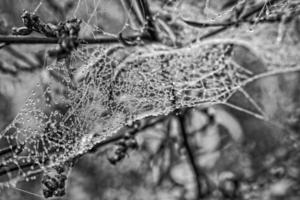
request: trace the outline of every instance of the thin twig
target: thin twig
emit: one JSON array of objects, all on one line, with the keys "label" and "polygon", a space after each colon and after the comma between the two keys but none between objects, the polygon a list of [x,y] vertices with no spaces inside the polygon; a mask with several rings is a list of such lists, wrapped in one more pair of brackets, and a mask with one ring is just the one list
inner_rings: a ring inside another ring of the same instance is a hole
[{"label": "thin twig", "polygon": [[[89,152],[95,152],[98,148],[103,147],[103,146],[117,141],[123,138],[124,136],[123,132],[108,139],[97,144],[91,149],[90,148]],[[135,130],[130,134],[135,135],[151,127],[155,126],[155,125],[163,122],[166,118],[165,117],[161,117],[154,120]]]},{"label": "thin twig", "polygon": [[[15,49],[9,46],[5,48],[6,51],[16,58],[20,59],[21,60],[25,63],[32,68],[34,68],[38,65],[29,59],[29,58],[19,51],[18,51]],[[17,66],[16,66],[19,70],[21,68]]]},{"label": "thin twig", "polygon": [[0,156],[5,156],[3,155],[8,154],[12,152],[19,147],[16,145],[12,145],[14,146],[3,148],[4,149],[0,149]]},{"label": "thin twig", "polygon": [[181,113],[178,115],[178,119],[180,124],[180,130],[181,136],[183,140],[183,144],[186,150],[188,158],[188,162],[189,161],[192,168],[197,186],[197,199],[199,199],[205,196],[204,191],[205,190],[204,185],[202,185],[201,179],[204,180],[202,179],[206,180],[206,176],[200,170],[196,162],[194,154],[189,142],[188,136],[186,130],[185,119],[184,114],[185,116],[185,113]]},{"label": "thin twig", "polygon": [[[82,156],[87,153],[92,153],[105,146],[113,143],[123,138],[124,137],[124,133],[119,133],[102,141],[97,144],[87,152],[85,152],[76,156],[71,158],[69,161],[72,160],[76,160],[80,158]],[[4,168],[1,170],[0,168],[0,177],[8,173],[12,173],[13,172],[22,170],[31,166],[35,166],[37,165],[33,160],[31,161],[30,161],[20,165],[15,165],[10,168]],[[149,128],[154,126],[159,123],[161,123],[167,118],[161,117],[154,120],[135,130],[136,131],[131,134],[137,134]],[[35,175],[36,175],[43,172],[43,170],[41,169],[37,169],[34,171]],[[48,161],[47,160],[43,162],[40,163],[44,163]],[[29,175],[32,175],[30,172]]]},{"label": "thin twig", "polygon": [[8,173],[11,173],[17,171],[25,170],[25,168],[38,167],[38,163],[37,165],[34,161],[30,161],[28,163],[24,158],[21,162],[21,159],[20,162],[24,163],[21,165],[15,164],[17,163],[13,162],[9,163],[14,165],[10,168],[8,168],[8,169],[3,166],[1,166],[0,173],[0,177]]},{"label": "thin twig", "polygon": [[5,48],[3,47],[7,46],[7,43],[3,43],[1,44],[0,45],[0,49]]},{"label": "thin twig", "polygon": [[[251,9],[243,15],[241,16],[240,20],[245,21],[249,19],[250,17],[259,12],[264,8],[266,2],[264,1],[258,4],[258,5]],[[226,30],[232,26],[223,26],[200,37],[199,40],[203,40],[218,34]],[[282,0],[269,0],[268,4],[274,4]],[[194,42],[197,40],[193,41]]]},{"label": "thin twig", "polygon": [[143,26],[146,20],[146,19],[142,18],[145,17],[140,15],[143,13],[138,13],[138,11],[142,12],[144,11],[140,9],[142,8],[139,8],[139,10],[136,9],[136,6],[133,1],[123,0],[121,0],[121,2],[123,6],[125,11],[126,11],[130,25],[134,27],[132,28],[138,28],[134,26],[136,26],[136,24],[139,28]]},{"label": "thin twig", "polygon": [[182,19],[183,21],[184,22],[189,25],[197,28],[201,28],[214,27],[225,26],[229,26],[238,24],[238,22],[228,22],[212,23],[202,22],[198,22]]},{"label": "thin twig", "polygon": [[[58,44],[59,40],[58,38],[35,37],[24,36],[0,36],[0,43],[15,44],[33,44],[31,45],[38,44]],[[114,37],[102,36],[103,37],[93,38],[79,38],[79,43],[82,44],[90,45],[95,44],[101,44],[116,43],[120,42],[118,37]],[[148,36],[141,36],[141,39],[145,41],[153,41],[153,39]],[[124,39],[128,40],[133,40],[137,38],[137,36],[129,36]]]},{"label": "thin twig", "polygon": [[155,28],[153,19],[148,2],[146,1],[148,0],[137,0],[137,2],[139,6],[143,12],[144,16],[147,21],[147,27],[148,25],[147,29],[148,28],[147,30],[153,40],[156,41],[158,40],[158,37],[156,32],[156,28]]},{"label": "thin twig", "polygon": [[241,19],[236,21],[224,22],[215,23],[203,22],[198,22],[182,19],[185,23],[191,26],[198,28],[218,27],[235,26],[236,26],[242,23],[247,23],[251,24],[258,23],[272,23],[279,22],[281,21],[281,17],[277,16],[279,17],[273,18],[265,18],[249,20],[241,20]]},{"label": "thin twig", "polygon": [[3,66],[3,64],[0,60],[0,72],[2,72],[4,74],[9,74],[13,76],[16,76],[18,72],[16,70],[7,68]]}]

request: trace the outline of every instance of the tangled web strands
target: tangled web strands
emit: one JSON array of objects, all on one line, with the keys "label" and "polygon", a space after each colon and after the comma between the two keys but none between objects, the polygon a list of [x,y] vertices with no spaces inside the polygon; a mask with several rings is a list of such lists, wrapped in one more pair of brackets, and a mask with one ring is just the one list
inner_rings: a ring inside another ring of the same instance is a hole
[{"label": "tangled web strands", "polygon": [[[57,83],[53,82],[43,94],[46,98],[41,98],[36,92],[29,98],[24,108],[10,125],[0,134],[1,139],[6,139],[10,146],[10,158],[2,159],[1,170],[14,166],[21,169],[17,172],[27,176],[36,168],[32,167],[28,170],[23,170],[26,163],[35,163],[35,166],[42,168],[70,160],[86,152],[98,143],[113,135],[123,127],[137,120],[152,116],[165,115],[179,108],[199,106],[208,103],[215,103],[226,102],[233,93],[248,82],[262,75],[254,73],[240,66],[232,60],[233,48],[232,43],[211,43],[200,43],[181,49],[168,49],[154,50],[136,51],[120,62],[107,52],[98,50],[91,57],[88,64],[83,69],[76,87],[67,87],[63,94],[64,98],[58,97],[53,99],[57,106],[64,102],[68,108],[65,112],[60,112],[56,109],[50,111],[46,108],[50,106],[47,95],[51,89],[55,90]],[[71,78],[65,62],[61,62],[49,67],[51,70],[56,69],[65,77],[65,82],[70,83]]]}]

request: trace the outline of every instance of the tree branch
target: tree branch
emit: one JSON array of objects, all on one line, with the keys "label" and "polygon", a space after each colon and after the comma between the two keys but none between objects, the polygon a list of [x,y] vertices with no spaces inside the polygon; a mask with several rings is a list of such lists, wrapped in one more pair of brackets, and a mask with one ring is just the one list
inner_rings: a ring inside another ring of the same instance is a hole
[{"label": "tree branch", "polygon": [[[95,145],[89,152],[95,152],[98,148],[103,147],[103,146],[117,141],[123,138],[124,136],[124,134],[123,133],[114,136],[105,141],[100,142],[100,143]],[[138,133],[147,129],[154,126],[159,123],[161,123],[167,118],[163,117],[159,117],[161,118],[156,119],[151,122],[148,123],[141,127],[134,130],[131,134],[134,135],[138,134]]]},{"label": "tree branch", "polygon": [[[59,40],[58,38],[35,37],[23,36],[0,36],[0,43],[11,44],[58,44]],[[116,43],[120,42],[118,37],[114,37],[100,36],[102,37],[94,38],[80,38],[78,39],[81,45],[82,44],[88,45],[97,44],[101,44]],[[140,37],[142,40],[150,42],[154,40],[148,36],[144,35]],[[125,38],[127,40],[133,40],[137,38],[137,36],[130,36]]]},{"label": "tree branch", "polygon": [[2,72],[4,74],[9,74],[13,76],[17,75],[18,72],[16,70],[4,67],[3,61],[2,63],[0,60],[0,72]]},{"label": "tree branch", "polygon": [[137,2],[139,6],[143,12],[143,14],[145,18],[147,21],[147,30],[153,40],[157,41],[158,39],[157,33],[156,32],[156,28],[155,28],[152,16],[147,0],[137,0]]},{"label": "tree branch", "polygon": [[[255,6],[247,12],[241,16],[240,20],[242,21],[246,21],[255,14],[261,11],[264,7],[266,3],[264,0],[263,2],[261,2],[256,6]],[[224,26],[219,28],[204,35],[199,38],[199,40],[207,39],[208,38],[218,34],[226,30],[234,24],[232,24],[230,25]],[[282,0],[269,0],[268,3],[269,5],[274,4]],[[193,42],[195,42],[194,40]]]},{"label": "tree branch", "polygon": [[[82,154],[78,154],[76,157],[72,157],[69,161],[78,159],[82,156],[87,153],[92,153],[105,146],[113,143],[123,138],[124,137],[124,133],[119,133],[102,141],[97,144],[91,149],[89,151]],[[0,177],[8,173],[11,173],[17,171],[22,170],[31,166],[39,166],[35,163],[36,162],[32,160],[30,161],[19,165],[15,163],[10,163],[10,164],[14,165],[9,168],[5,168],[5,166],[0,166]],[[161,123],[167,118],[163,117],[160,117],[148,123],[141,127],[134,130],[133,135],[137,134],[142,131],[154,126],[155,125],[159,123]],[[41,169],[37,169],[34,171],[34,175],[36,175],[43,172],[43,170]],[[10,153],[8,149],[3,149],[2,153],[3,152],[6,153]],[[44,163],[48,161],[47,160],[43,162],[40,163]],[[32,175],[30,172],[27,174]]]},{"label": "tree branch", "polygon": [[209,186],[207,185],[206,186],[202,184],[201,179],[206,181],[206,183],[204,184],[208,184],[206,180],[206,178],[205,174],[201,171],[200,170],[195,159],[192,148],[191,148],[186,130],[185,119],[184,114],[185,116],[185,111],[184,113],[180,113],[178,116],[178,118],[180,125],[180,133],[183,140],[183,144],[186,150],[188,158],[188,160],[192,168],[197,186],[197,198],[195,199],[199,199],[205,197],[207,191],[208,192],[209,191],[204,188]]},{"label": "tree branch", "polygon": [[251,24],[260,23],[274,23],[279,22],[281,21],[281,17],[279,16],[275,17],[265,18],[259,19],[239,20],[235,21],[225,22],[216,23],[202,22],[197,22],[183,19],[184,22],[189,25],[197,28],[201,28],[216,27],[236,26],[237,26],[242,23],[247,23]]}]

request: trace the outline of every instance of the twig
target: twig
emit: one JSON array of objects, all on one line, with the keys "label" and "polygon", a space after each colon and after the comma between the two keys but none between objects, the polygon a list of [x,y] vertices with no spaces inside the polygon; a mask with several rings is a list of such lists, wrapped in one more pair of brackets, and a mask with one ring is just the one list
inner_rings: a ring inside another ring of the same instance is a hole
[{"label": "twig", "polygon": [[192,148],[191,147],[189,143],[187,132],[186,133],[185,116],[184,118],[185,113],[181,113],[178,115],[178,119],[180,124],[180,132],[183,140],[183,144],[185,148],[187,153],[188,159],[193,170],[194,176],[195,174],[195,179],[197,186],[197,199],[203,198],[206,195],[204,194],[208,191],[205,191],[205,186],[202,184],[201,179],[205,179],[206,181],[206,177],[205,174],[201,172],[195,160],[195,159]]},{"label": "twig", "polygon": [[158,35],[157,37],[156,29],[154,25],[153,19],[147,0],[137,0],[137,2],[139,6],[143,12],[143,14],[145,18],[147,21],[147,30],[153,40],[156,41],[158,40]]},{"label": "twig", "polygon": [[0,156],[4,156],[4,155],[12,152],[19,147],[16,145],[11,146],[13,147],[8,147],[1,149],[0,150]]},{"label": "twig", "polygon": [[[7,47],[3,49],[6,51],[14,57],[17,59],[14,59],[13,63],[12,63],[15,69],[4,68],[3,63],[0,63],[0,71],[5,74],[9,74],[15,76],[20,72],[32,72],[38,69],[42,68],[42,61],[40,57],[39,56],[35,56],[37,62],[35,62],[22,53],[18,51],[10,46],[7,46]],[[19,60],[25,63],[26,64],[25,66],[16,61]]]},{"label": "twig", "polygon": [[235,26],[240,24],[243,23],[248,23],[252,24],[257,23],[270,23],[279,22],[281,21],[281,17],[279,16],[277,17],[265,18],[249,20],[241,20],[226,22],[215,23],[199,22],[192,21],[183,19],[184,22],[189,25],[198,28],[217,27]]},{"label": "twig", "polygon": [[[32,68],[35,68],[37,64],[36,64],[33,62],[27,57],[23,54],[13,48],[9,46],[4,49],[13,56],[21,60],[26,63],[26,64]],[[23,69],[19,67],[17,66],[15,66],[19,69]]]},{"label": "twig", "polygon": [[[123,138],[124,136],[124,134],[123,133],[119,133],[102,141],[97,144],[87,152],[85,152],[76,156],[71,158],[69,161],[78,159],[83,155],[87,153],[92,153],[98,150],[98,149],[107,145],[115,142]],[[1,170],[0,168],[0,177],[6,174],[6,173],[10,173],[21,170],[28,167],[37,165],[34,161],[30,161],[20,165],[16,165],[6,169],[4,168]],[[141,127],[135,130],[132,134],[136,134],[148,128],[152,127],[157,124],[162,122],[165,120],[164,116],[153,121],[148,123]],[[42,169],[38,169],[34,171],[35,176],[36,175],[43,172],[43,170]],[[45,163],[48,161],[47,160],[43,162],[40,163]],[[30,172],[29,175],[32,175]]]},{"label": "twig", "polygon": [[[59,40],[58,38],[35,37],[22,36],[0,36],[0,43],[15,44],[33,44],[31,45],[38,44],[58,44]],[[102,36],[103,37],[93,38],[79,38],[79,43],[87,45],[98,44],[118,43],[119,42],[119,38],[118,37],[114,37]],[[148,36],[145,35],[140,37],[145,41],[153,41],[153,39]],[[129,36],[125,38],[128,40],[133,40],[137,38],[137,36]]]},{"label": "twig", "polygon": [[[141,16],[141,15],[143,11],[139,6],[138,8],[140,9],[138,10],[137,11],[136,6],[133,1],[131,0],[132,1],[125,0],[121,0],[121,2],[127,14],[129,22],[134,28],[136,28],[135,26],[136,24],[139,28],[143,26],[145,22],[146,19],[142,18],[145,16]],[[141,12],[139,13],[138,12],[138,11]],[[138,1],[140,0],[136,0]]]},{"label": "twig", "polygon": [[[103,141],[98,144],[97,144],[88,152],[95,152],[98,148],[103,147],[103,146],[117,141],[123,138],[124,136],[124,134],[122,133],[120,134],[118,134],[112,137],[107,140]],[[167,118],[163,117],[161,117],[157,119],[150,122],[139,128],[134,130],[135,131],[130,134],[134,135],[138,134],[138,133],[143,131],[159,123],[161,123]]]},{"label": "twig", "polygon": [[[26,159],[24,159],[19,161],[19,162],[24,164],[20,165],[19,165],[13,161],[12,161],[8,164],[12,164],[14,165],[10,168],[5,168],[5,166],[1,166],[0,171],[0,177],[8,173],[11,173],[12,172],[24,170],[26,168],[32,167],[36,167],[40,165],[38,164],[33,161],[26,161]],[[49,160],[45,160],[45,161],[39,163],[44,163],[48,161]],[[40,161],[42,161],[41,159]]]},{"label": "twig", "polygon": [[0,72],[2,72],[4,74],[9,74],[13,76],[16,76],[18,72],[16,70],[7,68],[3,66],[3,64],[0,60]]},{"label": "twig", "polygon": [[7,43],[3,43],[1,44],[0,45],[0,49],[5,48],[3,47],[7,46]]},{"label": "twig", "polygon": [[198,22],[182,19],[185,23],[191,26],[198,28],[216,27],[223,26],[229,26],[234,25],[239,23],[237,22],[226,22],[214,23]]},{"label": "twig", "polygon": [[[245,21],[252,16],[257,13],[261,11],[264,7],[266,2],[264,1],[263,1],[240,17],[240,20]],[[218,34],[226,30],[233,25],[229,25],[231,26],[224,26],[219,28],[204,35],[199,38],[199,40],[207,39],[208,38]],[[278,2],[282,0],[269,0],[269,2],[267,3],[271,4],[269,5],[274,4]],[[195,42],[196,40],[192,41]]]}]

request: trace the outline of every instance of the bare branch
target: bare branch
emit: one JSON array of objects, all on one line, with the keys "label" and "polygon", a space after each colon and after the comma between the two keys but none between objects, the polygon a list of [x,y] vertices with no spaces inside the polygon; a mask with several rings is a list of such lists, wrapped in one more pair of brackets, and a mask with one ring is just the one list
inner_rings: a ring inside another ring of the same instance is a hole
[{"label": "bare branch", "polygon": [[[33,44],[31,45],[38,44],[58,44],[59,40],[58,38],[35,37],[22,36],[0,36],[0,43],[15,44]],[[81,45],[82,44],[88,45],[97,44],[101,44],[118,43],[120,38],[116,37],[100,36],[102,37],[94,38],[80,38],[78,39]],[[148,36],[143,35],[145,36],[141,36],[141,39],[145,41],[154,41]],[[127,40],[133,40],[137,38],[137,36],[130,36],[125,38]]]},{"label": "bare branch", "polygon": [[[82,156],[87,153],[92,153],[105,146],[113,143],[123,138],[124,137],[124,133],[119,133],[102,141],[97,144],[91,149],[89,151],[82,154],[77,155],[76,157],[72,157],[69,161],[78,159]],[[16,165],[12,163],[14,165],[9,168],[1,167],[0,168],[0,177],[8,173],[13,173],[11,172],[19,171],[32,166],[38,168],[39,166],[35,163],[36,162],[32,160],[30,161],[20,165]],[[160,117],[151,121],[143,126],[136,129],[132,132],[133,135],[137,134],[142,131],[154,126],[159,123],[161,123],[167,118],[163,117]],[[34,171],[34,175],[36,175],[43,172],[42,169],[37,169]],[[9,153],[9,149],[3,149],[4,153]],[[41,161],[40,163],[46,163],[47,161],[46,159],[45,161]],[[29,171],[29,175],[31,176],[32,175]]]},{"label": "bare branch", "polygon": [[[264,0],[257,5],[255,6],[247,12],[240,17],[241,22],[242,21],[246,21],[251,17],[261,11],[264,7],[266,2]],[[198,39],[201,40],[206,39],[213,36],[218,34],[226,30],[234,24],[230,25],[229,25],[221,27],[202,36]],[[269,0],[268,5],[269,3],[271,5],[276,3],[282,0]],[[193,42],[195,42],[194,40]]]},{"label": "bare branch", "polygon": [[[180,113],[178,116],[179,124],[180,122],[180,130],[181,136],[183,140],[183,144],[186,150],[188,158],[188,160],[192,168],[193,172],[195,176],[195,180],[197,185],[197,198],[195,199],[199,199],[204,197],[208,191],[206,187],[208,187],[208,185],[203,185],[203,183],[208,184],[206,179],[206,175],[202,172],[196,162],[194,154],[189,142],[188,136],[186,131],[185,118],[185,111],[184,113]],[[202,182],[202,181],[206,181],[207,182]]]},{"label": "bare branch", "polygon": [[[20,52],[9,46],[4,49],[13,56],[21,60],[25,63],[32,68],[36,68],[35,67],[37,64],[31,61],[30,59]],[[17,66],[16,66],[17,68],[19,67]]]},{"label": "bare branch", "polygon": [[17,71],[13,69],[10,69],[6,67],[5,68],[3,62],[0,61],[0,72],[2,72],[4,74],[9,74],[13,76],[16,76],[17,75]]},{"label": "bare branch", "polygon": [[140,8],[143,12],[143,14],[145,18],[147,21],[147,31],[148,31],[150,35],[153,40],[157,41],[158,39],[155,26],[154,25],[154,24],[151,12],[147,0],[137,0],[137,2]]}]

